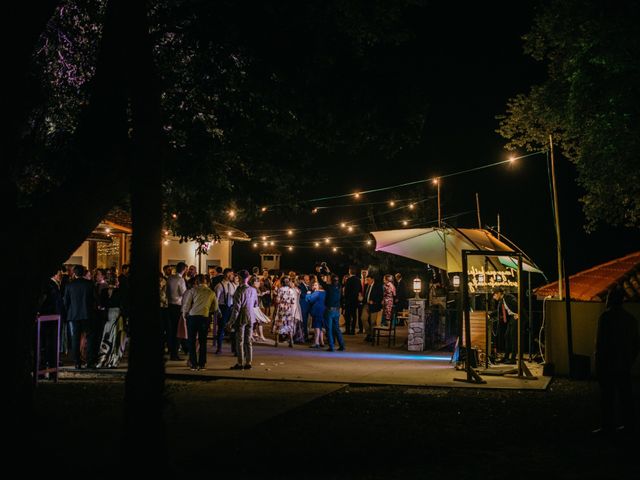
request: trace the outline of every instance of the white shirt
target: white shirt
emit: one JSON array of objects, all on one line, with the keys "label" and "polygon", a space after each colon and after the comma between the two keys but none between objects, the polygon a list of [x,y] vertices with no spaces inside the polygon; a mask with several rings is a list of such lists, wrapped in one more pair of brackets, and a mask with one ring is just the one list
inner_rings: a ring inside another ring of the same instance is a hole
[{"label": "white shirt", "polygon": [[236,284],[225,279],[221,282],[215,287],[215,292],[217,296],[219,305],[232,306],[234,304],[233,299],[237,288]]}]

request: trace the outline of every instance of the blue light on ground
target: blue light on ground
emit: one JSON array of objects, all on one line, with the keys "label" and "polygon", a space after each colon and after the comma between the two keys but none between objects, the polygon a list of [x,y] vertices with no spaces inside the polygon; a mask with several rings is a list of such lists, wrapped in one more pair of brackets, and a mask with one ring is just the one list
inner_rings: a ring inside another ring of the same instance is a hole
[{"label": "blue light on ground", "polygon": [[449,362],[450,359],[450,355],[446,356],[420,355],[400,355],[377,353],[360,353],[338,352],[340,357],[343,357],[357,359],[386,360],[397,360],[404,361],[408,360],[425,361],[442,361]]},{"label": "blue light on ground", "polygon": [[[408,361],[426,361],[449,362],[451,358],[450,354],[446,355],[409,355],[403,354],[356,352],[341,352],[337,351],[332,353],[326,352],[324,350],[307,350],[295,349],[297,350],[285,352],[296,355],[310,356],[321,358],[368,360],[385,360]],[[281,353],[277,350],[269,349],[260,353],[277,354]]]}]

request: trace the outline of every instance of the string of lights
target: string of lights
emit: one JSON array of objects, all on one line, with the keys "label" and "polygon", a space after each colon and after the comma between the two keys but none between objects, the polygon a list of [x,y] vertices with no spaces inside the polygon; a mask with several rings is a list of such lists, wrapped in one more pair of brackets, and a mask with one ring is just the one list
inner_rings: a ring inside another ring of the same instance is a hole
[{"label": "string of lights", "polygon": [[[391,190],[424,183],[437,183],[438,180],[471,173],[485,169],[490,168],[509,163],[511,164],[517,160],[527,158],[536,155],[545,153],[545,150],[542,150],[519,156],[512,156],[506,160],[503,160],[451,173],[435,176],[425,179],[421,179],[384,187],[342,194],[313,198],[305,201],[305,203],[315,203],[342,198],[349,198],[360,199],[363,195]],[[267,206],[260,207],[262,212],[266,212],[272,207],[280,206],[283,204],[274,204]],[[323,207],[314,207],[318,209]]]},{"label": "string of lights", "polygon": [[[370,216],[365,216],[328,225],[310,227],[268,230],[274,232],[286,232],[284,233],[269,234],[263,233],[259,236],[262,241],[272,240],[284,237],[290,237],[296,234],[336,228],[346,229],[350,233],[354,231],[357,227],[357,223],[363,220],[367,220]],[[391,208],[388,210],[378,213],[378,215],[387,215],[402,210],[414,210],[416,206],[432,199],[433,197],[426,198],[412,202],[406,205],[396,206],[395,202],[388,202]],[[405,219],[403,225],[406,227],[411,220]],[[264,230],[249,230],[248,233],[255,232],[264,232]]]},{"label": "string of lights", "polygon": [[[328,248],[336,252],[345,246],[342,244],[336,244],[336,242],[343,242],[346,240],[351,242],[351,247],[354,244],[363,243],[369,247],[373,244],[371,239],[368,235],[362,240],[362,234],[343,234],[308,240],[298,240],[294,242],[287,242],[281,243],[266,236],[262,236],[262,241],[253,241],[253,248],[265,247],[263,248],[281,246],[289,251],[300,249],[316,249],[324,247]],[[424,227],[438,223],[438,219],[414,223],[411,227],[416,228]],[[441,220],[447,220],[474,213],[474,209],[467,211],[446,216]],[[359,242],[352,239],[361,238]]]}]

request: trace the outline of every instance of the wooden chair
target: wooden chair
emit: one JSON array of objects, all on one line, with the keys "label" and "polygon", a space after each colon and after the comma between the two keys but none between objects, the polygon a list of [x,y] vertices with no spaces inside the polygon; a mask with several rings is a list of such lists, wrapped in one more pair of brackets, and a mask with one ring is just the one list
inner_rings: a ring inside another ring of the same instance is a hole
[{"label": "wooden chair", "polygon": [[392,315],[392,319],[388,323],[387,325],[380,325],[374,327],[374,340],[372,343],[376,345],[380,345],[380,337],[388,338],[388,348],[390,348],[392,340],[395,347],[396,339],[396,328],[397,328],[395,315]]}]

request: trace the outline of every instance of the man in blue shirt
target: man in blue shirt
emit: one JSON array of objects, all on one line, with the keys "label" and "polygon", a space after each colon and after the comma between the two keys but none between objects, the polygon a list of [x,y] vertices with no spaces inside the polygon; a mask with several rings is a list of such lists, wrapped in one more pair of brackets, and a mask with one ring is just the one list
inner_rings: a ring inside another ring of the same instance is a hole
[{"label": "man in blue shirt", "polygon": [[339,325],[341,301],[341,287],[337,274],[331,274],[331,284],[323,284],[326,294],[325,304],[326,308],[325,312],[326,328],[328,339],[328,351],[334,352],[334,336],[336,337],[339,345],[338,351],[345,351],[345,346],[342,334]]}]

